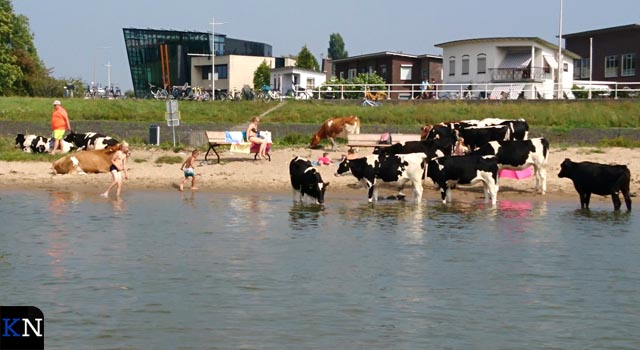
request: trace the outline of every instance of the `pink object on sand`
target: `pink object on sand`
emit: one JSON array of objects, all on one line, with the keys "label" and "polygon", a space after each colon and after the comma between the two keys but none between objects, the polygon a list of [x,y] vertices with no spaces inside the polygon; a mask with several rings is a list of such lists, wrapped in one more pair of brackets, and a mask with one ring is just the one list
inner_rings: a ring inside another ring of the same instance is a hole
[{"label": "pink object on sand", "polygon": [[502,178],[511,178],[519,180],[520,179],[524,179],[529,177],[533,175],[533,171],[532,166],[530,166],[522,170],[517,170],[501,169],[499,172],[499,177]]}]

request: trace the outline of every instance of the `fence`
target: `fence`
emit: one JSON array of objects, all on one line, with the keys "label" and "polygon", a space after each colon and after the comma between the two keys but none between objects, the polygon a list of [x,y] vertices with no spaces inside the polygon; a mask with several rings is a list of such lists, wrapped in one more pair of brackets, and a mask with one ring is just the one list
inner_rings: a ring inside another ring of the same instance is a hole
[{"label": "fence", "polygon": [[[515,99],[519,98],[534,99],[557,99],[558,83],[549,83],[525,81],[504,83],[488,83],[474,84],[466,83],[444,84],[430,84],[434,87],[430,96],[435,99]],[[313,98],[320,99],[363,99],[371,96],[370,92],[381,92],[385,99],[389,100],[393,99],[408,100],[422,98],[421,84],[324,84],[320,88],[312,90]],[[629,82],[575,81],[571,89],[563,89],[561,98],[571,99],[578,98],[640,98],[640,82]]]}]

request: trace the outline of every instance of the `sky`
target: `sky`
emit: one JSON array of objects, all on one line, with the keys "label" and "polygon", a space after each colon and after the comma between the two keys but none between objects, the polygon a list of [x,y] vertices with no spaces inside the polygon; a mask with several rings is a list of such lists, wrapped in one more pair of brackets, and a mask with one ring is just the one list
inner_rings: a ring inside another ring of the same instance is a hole
[{"label": "sky", "polygon": [[[143,28],[211,32],[213,17],[216,23],[215,31],[233,38],[266,43],[272,46],[274,56],[297,54],[305,44],[320,62],[322,55],[326,57],[330,34],[338,33],[343,37],[349,56],[385,51],[403,52],[409,54],[443,54],[435,44],[456,40],[485,37],[519,36],[538,37],[557,45],[560,19],[560,0],[513,1],[497,0],[467,0],[447,1],[413,0],[396,1],[388,0],[349,1],[345,0],[302,1],[298,0],[245,0],[235,1],[203,0],[106,0],[12,0],[14,12],[28,17],[38,54],[56,78],[78,78],[87,83],[94,81],[106,86],[109,78],[107,63],[111,65],[110,72],[111,84],[119,86],[124,91],[132,89],[132,85],[122,28]],[[636,0],[563,0],[562,34],[640,23],[640,2]]]}]

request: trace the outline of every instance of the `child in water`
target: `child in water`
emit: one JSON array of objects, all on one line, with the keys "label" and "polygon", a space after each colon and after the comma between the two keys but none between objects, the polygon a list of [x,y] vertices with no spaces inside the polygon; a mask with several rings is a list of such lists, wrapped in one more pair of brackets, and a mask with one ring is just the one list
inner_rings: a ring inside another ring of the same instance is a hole
[{"label": "child in water", "polygon": [[197,190],[197,187],[195,187],[195,174],[194,169],[195,165],[194,164],[196,159],[200,152],[198,149],[194,149],[191,154],[182,164],[181,169],[184,173],[184,178],[179,187],[179,191],[184,191],[184,185],[191,177],[191,190]]}]

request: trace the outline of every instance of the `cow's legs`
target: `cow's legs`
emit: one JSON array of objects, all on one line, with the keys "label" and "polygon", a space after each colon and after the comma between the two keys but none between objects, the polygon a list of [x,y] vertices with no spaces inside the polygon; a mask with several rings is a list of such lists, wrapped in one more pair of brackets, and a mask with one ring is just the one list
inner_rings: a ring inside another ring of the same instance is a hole
[{"label": "cow's legs", "polygon": [[423,191],[422,181],[420,180],[416,181],[414,181],[412,182],[413,186],[414,196],[414,201],[417,203],[421,202]]},{"label": "cow's legs", "polygon": [[295,189],[293,189],[292,192],[293,197],[293,201],[302,201],[302,191],[299,191]]},{"label": "cow's legs", "polygon": [[400,196],[404,197],[405,195],[402,191],[404,188],[404,186],[408,180],[403,178],[398,181],[398,196]]},{"label": "cow's legs", "polygon": [[331,140],[332,146],[332,150],[335,150],[336,146],[336,142],[334,138],[333,137],[329,137],[330,142]]},{"label": "cow's legs", "polygon": [[611,195],[614,207],[614,210],[620,210],[621,205],[621,201],[619,197],[619,193],[617,192],[613,192]]},{"label": "cow's legs", "polygon": [[629,190],[628,189],[622,191],[626,206],[628,211],[630,211],[632,206],[632,202],[630,196]]},{"label": "cow's legs", "polygon": [[591,193],[587,192],[582,192],[584,193],[580,193],[581,207],[583,209],[588,209],[589,207],[589,205]]},{"label": "cow's legs", "polygon": [[546,193],[547,187],[547,173],[546,169],[542,166],[541,165],[538,171],[540,175],[540,179],[542,188],[542,190],[541,194],[543,195]]},{"label": "cow's legs", "polygon": [[448,187],[447,186],[445,193],[446,200],[443,201],[443,203],[449,202],[450,204],[452,201],[452,189]]}]

